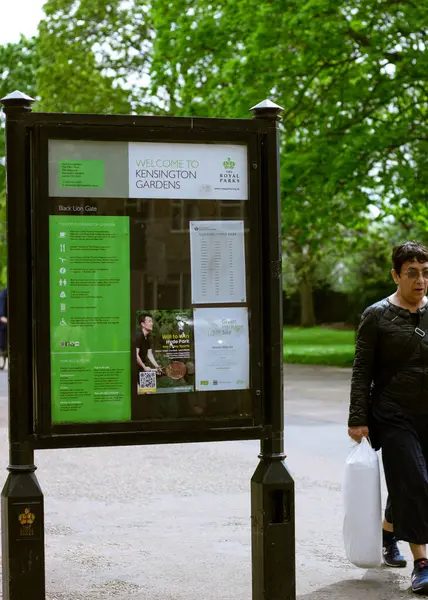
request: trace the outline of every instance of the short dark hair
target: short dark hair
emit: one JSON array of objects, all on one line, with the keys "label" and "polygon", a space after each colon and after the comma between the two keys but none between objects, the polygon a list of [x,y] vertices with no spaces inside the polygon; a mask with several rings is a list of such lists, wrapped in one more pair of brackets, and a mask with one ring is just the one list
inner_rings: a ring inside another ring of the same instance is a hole
[{"label": "short dark hair", "polygon": [[428,262],[428,248],[417,241],[408,241],[401,244],[394,246],[392,253],[392,259],[393,267],[398,274],[401,272],[402,265],[407,261],[417,261],[421,263]]},{"label": "short dark hair", "polygon": [[147,317],[152,318],[152,315],[148,313],[142,313],[140,314],[139,315],[139,323],[142,324],[146,319]]}]

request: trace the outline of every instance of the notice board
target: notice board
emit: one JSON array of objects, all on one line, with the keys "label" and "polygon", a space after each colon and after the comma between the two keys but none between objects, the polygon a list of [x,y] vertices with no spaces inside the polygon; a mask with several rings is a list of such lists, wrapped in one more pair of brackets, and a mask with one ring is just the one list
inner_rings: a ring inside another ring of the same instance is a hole
[{"label": "notice board", "polygon": [[36,137],[38,148],[36,166],[41,174],[35,189],[36,309],[40,317],[36,326],[37,413],[41,436],[69,434],[165,430],[220,429],[227,427],[254,427],[259,425],[263,367],[262,358],[260,247],[260,187],[257,172],[250,167],[259,160],[256,139],[248,133],[216,134],[209,142],[201,133],[175,131],[174,140],[163,132],[151,133],[135,128],[130,132],[109,128],[41,127]]}]

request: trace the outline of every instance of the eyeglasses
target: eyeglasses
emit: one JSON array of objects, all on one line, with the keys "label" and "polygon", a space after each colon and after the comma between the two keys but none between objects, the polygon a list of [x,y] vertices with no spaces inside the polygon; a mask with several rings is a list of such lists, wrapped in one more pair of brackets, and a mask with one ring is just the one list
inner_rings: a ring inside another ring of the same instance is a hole
[{"label": "eyeglasses", "polygon": [[424,269],[421,271],[417,269],[411,268],[409,268],[406,272],[408,278],[413,280],[418,279],[419,275],[422,274],[423,279],[427,281],[428,281],[428,269]]}]

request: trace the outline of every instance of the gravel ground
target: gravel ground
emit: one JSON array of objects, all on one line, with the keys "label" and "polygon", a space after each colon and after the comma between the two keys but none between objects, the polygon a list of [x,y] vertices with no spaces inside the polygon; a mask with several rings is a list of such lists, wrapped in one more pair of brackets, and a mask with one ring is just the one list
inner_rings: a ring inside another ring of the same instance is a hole
[{"label": "gravel ground", "polygon": [[[250,480],[258,462],[258,441],[222,443],[39,451],[36,455],[37,475],[45,496],[46,550],[46,600],[250,600],[251,594]],[[345,429],[350,371],[343,369],[286,365],[286,463],[296,483],[296,538],[297,592],[299,600],[398,600],[409,598],[410,566],[400,570],[384,569],[362,570],[350,565],[345,558],[341,535],[341,483],[344,461],[350,446]],[[7,475],[7,438],[6,373],[0,373],[0,455]],[[408,548],[403,545],[404,554],[410,559]]]}]

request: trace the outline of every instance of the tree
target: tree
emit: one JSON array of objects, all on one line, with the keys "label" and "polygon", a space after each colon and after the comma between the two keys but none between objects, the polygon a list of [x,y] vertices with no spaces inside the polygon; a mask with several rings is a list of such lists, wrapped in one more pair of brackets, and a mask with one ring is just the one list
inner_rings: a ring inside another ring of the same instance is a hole
[{"label": "tree", "polygon": [[[22,35],[20,41],[16,43],[10,43],[6,45],[0,46],[0,99],[15,90],[19,90],[31,96],[36,97],[35,74],[38,64],[36,49],[36,38],[27,39]],[[5,154],[4,139],[4,121],[2,113],[0,109],[0,194],[4,193],[5,185],[5,179],[4,158]]]},{"label": "tree", "polygon": [[[35,38],[28,39],[22,35],[19,42],[0,46],[0,98],[17,89],[36,98],[35,75],[38,64]],[[0,109],[0,286],[2,287],[6,284],[7,268],[6,211],[5,168],[5,154],[4,117]]]},{"label": "tree", "polygon": [[[50,0],[43,6],[47,17],[39,25],[39,47],[40,67],[37,73],[38,88],[42,99],[40,106],[42,110],[51,111],[99,113],[122,113],[139,112],[145,108],[140,103],[144,95],[144,89],[139,89],[147,71],[146,62],[145,40],[148,34],[145,6],[143,2],[129,10],[122,0],[96,0],[89,2],[82,0]],[[138,78],[139,83],[131,84],[131,78]]]},{"label": "tree", "polygon": [[220,109],[225,116],[244,116],[249,106],[268,95],[284,106],[282,160],[282,182],[284,253],[292,263],[301,288],[302,324],[311,325],[314,321],[311,290],[317,263],[327,255],[335,254],[339,257],[350,245],[342,243],[350,236],[361,237],[366,230],[369,205],[373,203],[380,205],[385,214],[395,212],[394,206],[426,212],[426,94],[426,75],[427,57],[425,47],[428,6],[404,0],[367,1],[308,0],[297,3],[244,1],[207,3],[183,0],[167,10],[167,2],[160,0],[153,3],[156,29],[152,74],[154,90],[167,96],[175,110],[188,112]]},{"label": "tree", "polygon": [[[326,258],[339,260],[366,233],[372,204],[377,206],[382,215],[410,213],[426,222],[427,156],[426,84],[428,57],[425,47],[428,5],[407,0],[307,0],[298,2],[246,0],[152,0],[150,5],[143,0],[119,1],[49,0],[45,6],[47,17],[40,29],[42,66],[38,76],[46,107],[65,110],[90,104],[108,110],[126,100],[134,112],[161,111],[176,115],[247,117],[249,108],[267,96],[283,106],[281,159],[283,165],[281,182],[285,270],[291,262],[301,290],[302,324],[311,325],[316,321],[311,300],[318,264]],[[67,87],[56,85],[62,73],[77,88],[71,99]],[[77,65],[72,53],[86,66],[83,70]]]},{"label": "tree", "polygon": [[419,225],[412,220],[388,221],[373,219],[366,237],[360,239],[358,245],[353,247],[353,252],[346,253],[340,263],[331,266],[330,273],[327,277],[334,291],[346,293],[350,300],[349,305],[354,315],[358,318],[366,307],[394,292],[396,288],[391,275],[392,261],[392,247],[410,239],[414,239],[428,246],[428,233],[426,225]]}]

